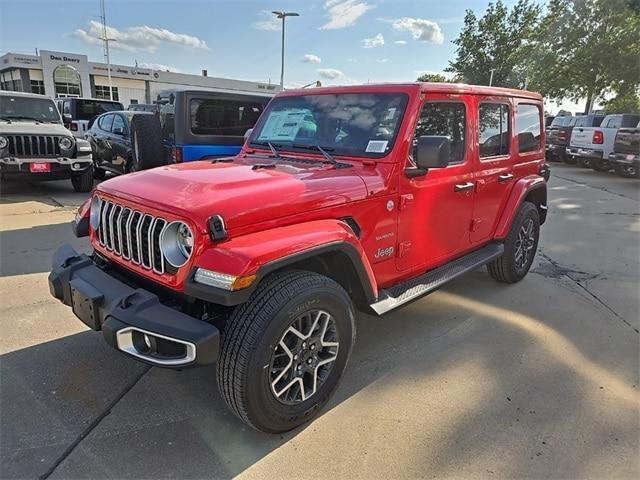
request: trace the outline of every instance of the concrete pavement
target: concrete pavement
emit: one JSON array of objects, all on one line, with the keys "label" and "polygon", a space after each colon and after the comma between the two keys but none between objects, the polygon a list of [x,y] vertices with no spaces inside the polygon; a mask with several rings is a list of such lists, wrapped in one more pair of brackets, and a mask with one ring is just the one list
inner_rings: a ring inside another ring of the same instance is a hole
[{"label": "concrete pavement", "polygon": [[68,225],[83,195],[74,195],[66,181],[35,186],[10,184],[0,195],[0,478],[228,478],[325,478],[332,476],[362,478],[449,477],[637,478],[640,474],[640,401],[638,291],[640,272],[640,182],[562,165],[552,165],[549,219],[542,232],[540,251],[532,273],[518,285],[497,285],[480,269],[437,292],[383,318],[359,315],[356,347],[339,390],[321,416],[309,425],[285,435],[265,435],[250,430],[227,411],[216,390],[214,368],[174,372],[143,366],[104,346],[101,336],[82,327],[69,310],[50,297],[45,283],[52,251],[65,240],[87,249],[86,241],[74,239]]}]

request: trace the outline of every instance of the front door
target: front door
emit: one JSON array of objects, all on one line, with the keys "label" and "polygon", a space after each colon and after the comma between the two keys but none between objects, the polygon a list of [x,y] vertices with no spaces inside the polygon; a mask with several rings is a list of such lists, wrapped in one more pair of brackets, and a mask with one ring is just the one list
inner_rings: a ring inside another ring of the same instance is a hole
[{"label": "front door", "polygon": [[[449,164],[446,168],[430,169],[425,175],[412,178],[401,173],[398,238],[397,268],[402,271],[409,270],[423,271],[439,265],[469,249],[469,232],[474,196],[472,157],[469,153],[471,142],[469,119],[474,119],[474,105],[469,97],[432,94],[426,96],[414,134],[414,146],[418,137],[424,135],[446,136],[452,142]],[[406,165],[412,166],[414,153]]]},{"label": "front door", "polygon": [[479,148],[474,151],[474,155],[476,191],[470,235],[472,244],[478,244],[488,241],[492,236],[495,229],[499,214],[503,209],[514,182],[512,132],[512,104],[503,97],[487,97],[477,96],[478,107],[477,124]]}]

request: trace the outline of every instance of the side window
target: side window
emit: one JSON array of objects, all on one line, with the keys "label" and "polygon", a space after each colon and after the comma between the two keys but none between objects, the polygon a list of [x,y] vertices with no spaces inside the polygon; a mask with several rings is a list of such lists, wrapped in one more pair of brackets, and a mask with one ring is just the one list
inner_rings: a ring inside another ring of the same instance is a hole
[{"label": "side window", "polygon": [[190,103],[191,133],[198,135],[229,135],[242,136],[248,128],[253,128],[264,107],[262,103],[246,100],[210,99],[192,99]]},{"label": "side window", "polygon": [[445,136],[450,140],[451,144],[449,164],[461,163],[464,159],[465,153],[466,131],[466,112],[464,103],[460,102],[426,102],[423,107],[414,134],[414,145],[412,153],[414,159],[416,155],[417,139],[421,136]]},{"label": "side window", "polygon": [[538,106],[529,104],[518,104],[515,119],[515,125],[519,148],[520,153],[536,151],[540,148],[541,133],[540,110]]},{"label": "side window", "polygon": [[479,149],[481,158],[505,155],[509,154],[509,110],[508,105],[491,103],[487,103],[479,105]]},{"label": "side window", "polygon": [[70,102],[68,101],[64,101],[63,104],[63,114],[71,114],[70,106]]},{"label": "side window", "polygon": [[126,133],[127,128],[124,120],[121,115],[112,115],[113,119],[113,121],[111,131],[115,131],[116,128],[122,128]]},{"label": "side window", "polygon": [[111,127],[113,122],[113,115],[106,115],[102,117],[101,117],[98,124],[99,128],[104,131],[109,132],[111,131]]}]

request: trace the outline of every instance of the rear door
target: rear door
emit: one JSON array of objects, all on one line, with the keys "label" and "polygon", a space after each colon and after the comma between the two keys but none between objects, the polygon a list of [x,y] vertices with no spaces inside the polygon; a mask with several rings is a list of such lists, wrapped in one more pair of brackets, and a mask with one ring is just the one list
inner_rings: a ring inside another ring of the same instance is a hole
[{"label": "rear door", "polygon": [[490,239],[498,219],[498,215],[502,210],[514,181],[511,138],[513,111],[512,104],[509,99],[502,97],[477,96],[478,114],[476,126],[479,143],[479,148],[474,151],[473,160],[475,175],[476,190],[472,217],[470,238],[472,244],[482,243]]},{"label": "rear door", "polygon": [[124,173],[126,169],[127,158],[130,145],[129,138],[129,130],[126,119],[123,115],[117,113],[113,115],[113,123],[111,129],[110,139],[111,153],[111,160],[113,167]]}]

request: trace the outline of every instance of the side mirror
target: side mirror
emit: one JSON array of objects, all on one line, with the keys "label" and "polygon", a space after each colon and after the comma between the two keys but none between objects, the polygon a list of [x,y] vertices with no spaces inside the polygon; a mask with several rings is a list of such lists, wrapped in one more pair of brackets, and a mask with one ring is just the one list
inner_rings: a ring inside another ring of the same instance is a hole
[{"label": "side mirror", "polygon": [[247,130],[246,131],[244,134],[244,141],[246,142],[249,137],[251,136],[253,129],[254,128],[251,128]]},{"label": "side mirror", "polygon": [[69,114],[63,114],[63,122],[66,126],[67,125],[71,123],[73,119],[71,115]]},{"label": "side mirror", "polygon": [[125,135],[125,131],[124,128],[120,127],[115,127],[117,128],[114,128],[112,133],[113,133],[116,135],[124,136]]},{"label": "side mirror", "polygon": [[417,143],[415,147],[415,161],[418,168],[408,169],[405,171],[411,177],[423,175],[431,168],[444,168],[448,166],[450,155],[451,142],[447,137],[441,136],[422,136],[417,139]]}]

